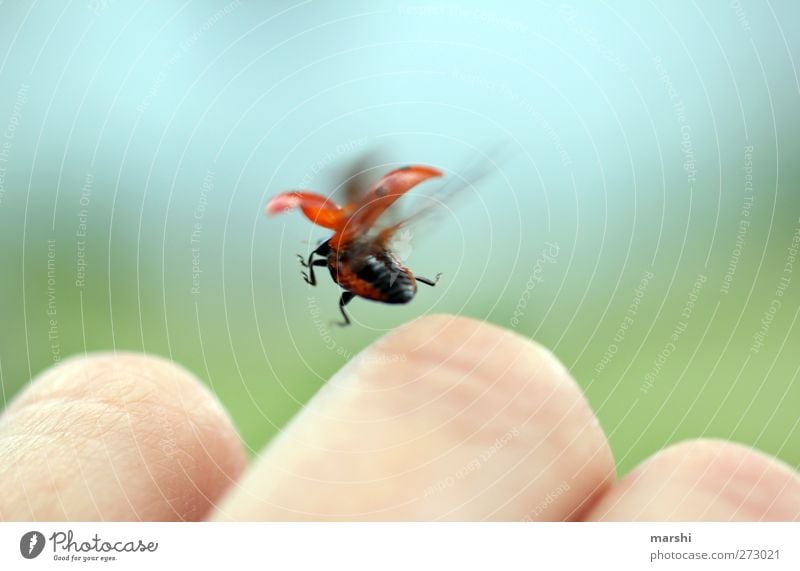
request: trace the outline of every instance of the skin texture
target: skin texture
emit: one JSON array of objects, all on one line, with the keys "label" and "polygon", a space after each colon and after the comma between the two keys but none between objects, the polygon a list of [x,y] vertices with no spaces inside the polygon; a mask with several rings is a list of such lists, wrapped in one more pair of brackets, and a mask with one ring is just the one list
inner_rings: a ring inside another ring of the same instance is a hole
[{"label": "skin texture", "polygon": [[0,486],[3,491],[0,501],[0,518],[7,520],[195,520],[205,518],[222,493],[242,473],[246,457],[232,424],[217,400],[188,372],[159,358],[118,354],[73,358],[43,373],[16,398],[0,419]]},{"label": "skin texture", "polygon": [[681,443],[655,454],[622,480],[615,479],[613,459],[605,436],[579,387],[555,357],[540,346],[494,326],[462,318],[433,315],[407,324],[375,343],[334,376],[288,426],[247,468],[243,448],[231,421],[216,399],[188,372],[159,358],[125,354],[73,358],[41,374],[14,400],[0,418],[0,519],[7,520],[640,520],[800,520],[800,476],[787,466],[750,448],[723,441],[698,440]]}]

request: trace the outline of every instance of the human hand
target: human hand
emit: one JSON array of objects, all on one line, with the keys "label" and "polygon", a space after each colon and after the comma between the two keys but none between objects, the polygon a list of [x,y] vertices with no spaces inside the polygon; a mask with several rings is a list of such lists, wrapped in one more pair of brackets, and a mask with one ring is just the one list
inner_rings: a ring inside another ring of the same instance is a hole
[{"label": "human hand", "polygon": [[788,467],[752,449],[724,441],[697,440],[675,445],[656,454],[620,481],[615,481],[613,459],[605,436],[578,385],[551,353],[505,330],[467,319],[436,315],[412,322],[379,340],[335,375],[248,469],[242,444],[227,414],[211,393],[187,371],[159,358],[129,354],[75,357],[43,373],[11,403],[0,419],[0,520],[281,520],[285,519],[342,520],[800,520],[800,477]]}]

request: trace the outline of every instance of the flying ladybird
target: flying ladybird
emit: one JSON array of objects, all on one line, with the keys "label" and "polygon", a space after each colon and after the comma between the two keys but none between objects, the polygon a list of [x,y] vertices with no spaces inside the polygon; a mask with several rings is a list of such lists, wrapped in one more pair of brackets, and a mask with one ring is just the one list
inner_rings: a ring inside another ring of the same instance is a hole
[{"label": "flying ladybird", "polygon": [[298,254],[301,263],[309,272],[303,272],[304,280],[312,286],[316,285],[315,267],[327,266],[334,281],[344,289],[339,300],[339,307],[344,319],[339,325],[344,326],[351,324],[344,307],[356,296],[389,304],[403,304],[409,302],[416,294],[418,282],[435,287],[440,275],[433,280],[415,275],[390,251],[389,244],[392,235],[411,219],[376,230],[375,222],[401,196],[425,180],[442,176],[441,171],[425,165],[412,165],[394,170],[385,175],[359,198],[340,206],[321,195],[304,191],[286,191],[272,198],[266,206],[266,214],[271,215],[297,208],[313,223],[334,231],[334,235],[321,243],[306,259]]}]

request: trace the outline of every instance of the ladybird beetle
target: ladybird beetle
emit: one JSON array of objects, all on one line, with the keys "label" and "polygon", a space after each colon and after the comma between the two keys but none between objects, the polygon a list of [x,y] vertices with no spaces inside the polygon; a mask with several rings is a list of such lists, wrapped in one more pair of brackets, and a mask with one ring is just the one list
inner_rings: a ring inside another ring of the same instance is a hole
[{"label": "ladybird beetle", "polygon": [[429,179],[442,176],[442,172],[432,167],[421,165],[410,165],[389,172],[359,198],[354,198],[342,207],[322,195],[304,191],[289,191],[281,193],[271,199],[266,206],[266,214],[271,215],[299,208],[306,217],[315,224],[334,231],[333,235],[311,252],[307,259],[298,254],[301,263],[308,271],[303,273],[304,281],[313,286],[317,285],[314,267],[327,266],[333,280],[344,289],[339,300],[339,307],[344,320],[337,323],[343,327],[351,323],[344,307],[356,296],[384,303],[395,304],[406,304],[416,295],[418,282],[435,287],[441,274],[432,279],[413,274],[390,249],[389,243],[394,233],[407,223],[411,218],[376,231],[376,221],[395,201],[414,187]]}]

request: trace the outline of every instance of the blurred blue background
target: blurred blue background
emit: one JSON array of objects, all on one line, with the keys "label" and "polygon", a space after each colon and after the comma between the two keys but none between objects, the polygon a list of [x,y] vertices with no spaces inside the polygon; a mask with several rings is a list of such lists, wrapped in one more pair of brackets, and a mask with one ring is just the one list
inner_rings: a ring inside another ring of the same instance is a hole
[{"label": "blurred blue background", "polygon": [[[69,355],[98,350],[132,350],[170,356],[205,380],[230,410],[252,453],[256,453],[349,357],[387,330],[429,311],[458,313],[504,325],[549,347],[568,365],[596,409],[623,472],[668,443],[696,436],[728,438],[750,444],[800,467],[798,343],[800,212],[799,116],[800,5],[792,2],[647,3],[451,2],[95,2],[0,3],[0,278],[0,379],[5,403],[37,373]],[[337,288],[326,279],[313,291],[301,281],[296,255],[326,235],[295,214],[267,220],[262,211],[269,196],[299,185],[329,194],[355,159],[377,149],[376,176],[396,164],[418,162],[442,167],[451,179],[489,170],[435,221],[405,237],[409,266],[422,275],[444,274],[440,287],[424,291],[408,306],[384,306],[357,300],[349,306],[356,325],[344,331],[328,325],[337,317]]]}]

